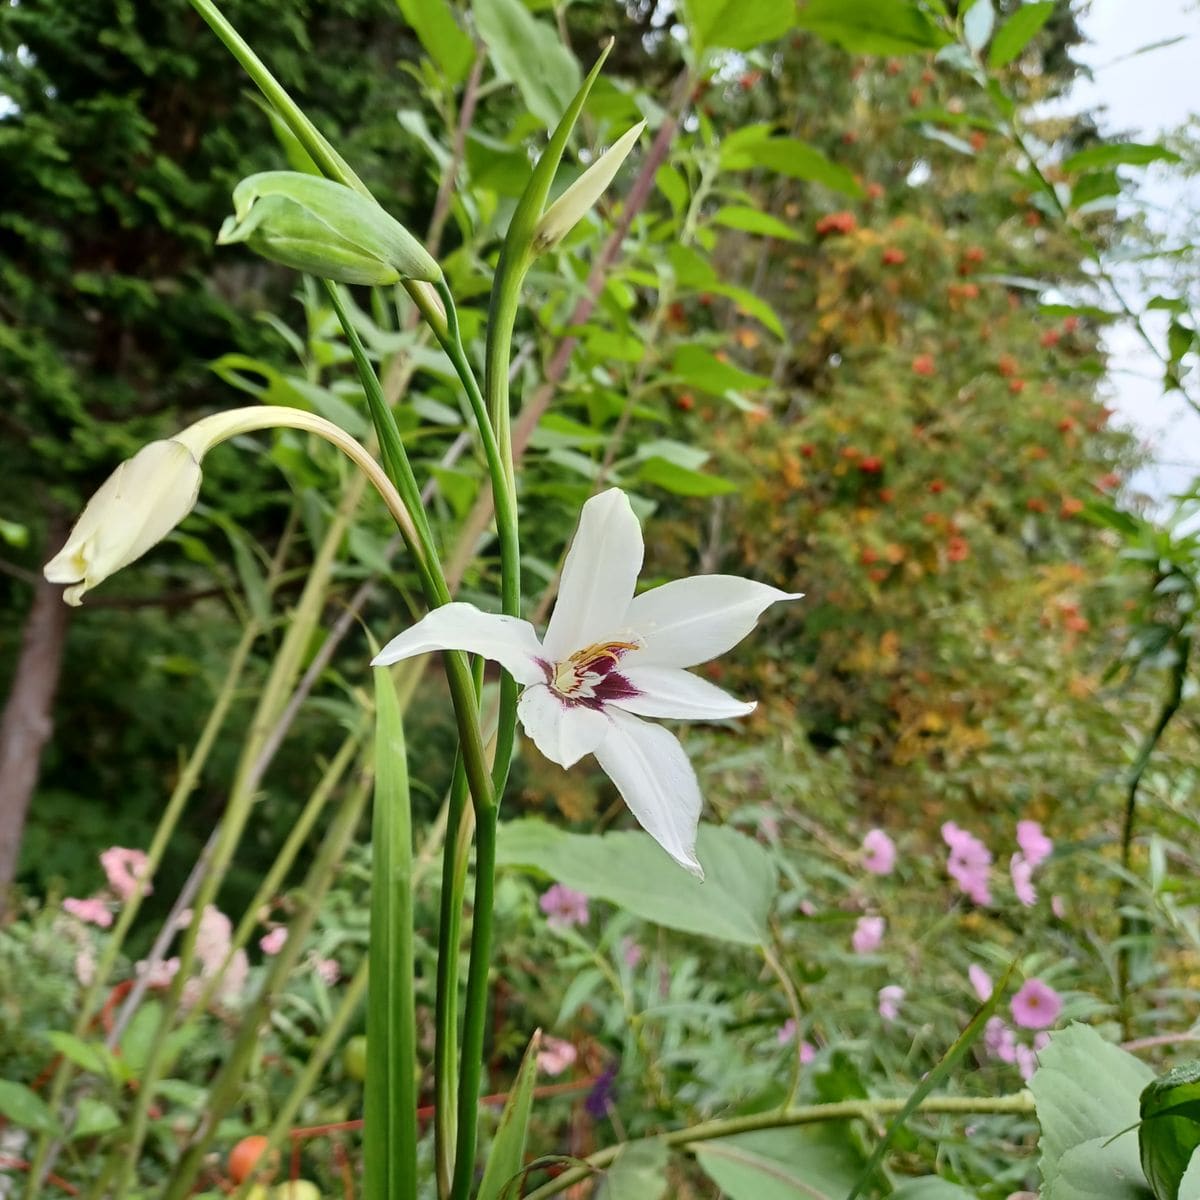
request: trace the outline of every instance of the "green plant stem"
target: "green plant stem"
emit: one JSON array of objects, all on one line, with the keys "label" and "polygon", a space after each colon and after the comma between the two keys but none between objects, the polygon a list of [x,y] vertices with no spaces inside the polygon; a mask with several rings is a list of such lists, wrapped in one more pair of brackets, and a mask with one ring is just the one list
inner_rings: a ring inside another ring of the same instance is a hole
[{"label": "green plant stem", "polygon": [[[791,1108],[729,1119],[704,1122],[692,1127],[614,1145],[587,1157],[585,1166],[570,1168],[551,1181],[525,1194],[524,1200],[545,1200],[561,1193],[611,1163],[628,1147],[655,1141],[674,1147],[689,1147],[693,1144],[755,1131],[851,1119],[872,1119],[893,1116],[902,1111],[908,1101],[901,1097],[875,1100],[852,1100]],[[1032,1115],[1036,1110],[1031,1092],[1023,1092],[997,1097],[928,1097],[917,1107],[919,1113],[938,1115]]]},{"label": "green plant stem", "polygon": [[[245,627],[228,665],[226,674],[199,738],[188,759],[171,794],[147,852],[147,866],[134,891],[123,905],[112,934],[98,963],[92,983],[85,993],[72,1032],[77,1039],[84,1037],[97,1009],[100,992],[105,986],[146,893],[145,885],[153,879],[172,835],[203,770],[234,699],[251,649],[261,633],[261,626],[252,619]],[[56,1144],[44,1133],[39,1139],[29,1172],[28,1199],[35,1200],[55,1157]],[[46,1101],[53,1111],[61,1114],[66,1091],[74,1072],[74,1065],[64,1057],[56,1069]]]},{"label": "green plant stem", "polygon": [[489,810],[476,813],[476,863],[470,958],[463,1027],[455,1163],[451,1194],[452,1200],[468,1200],[475,1169],[475,1152],[488,992],[488,984],[492,942],[497,810],[494,804]]}]

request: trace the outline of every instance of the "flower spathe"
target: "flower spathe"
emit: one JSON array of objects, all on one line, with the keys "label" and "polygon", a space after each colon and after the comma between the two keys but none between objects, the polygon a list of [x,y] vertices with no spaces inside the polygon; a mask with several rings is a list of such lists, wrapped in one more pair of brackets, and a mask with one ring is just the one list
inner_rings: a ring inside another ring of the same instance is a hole
[{"label": "flower spathe", "polygon": [[695,774],[676,736],[641,717],[714,721],[746,715],[755,708],[685,670],[725,653],[746,636],[769,605],[799,596],[733,575],[703,575],[679,580],[633,595],[644,555],[641,528],[625,493],[615,487],[590,499],[583,508],[576,536],[565,561],[557,603],[541,641],[530,623],[515,617],[488,614],[459,601],[437,608],[385,646],[372,665],[387,665],[418,654],[459,649],[499,663],[524,687],[517,710],[526,734],[546,757],[566,768],[593,753],[642,827],[683,867],[703,878],[694,847],[702,802]]}]

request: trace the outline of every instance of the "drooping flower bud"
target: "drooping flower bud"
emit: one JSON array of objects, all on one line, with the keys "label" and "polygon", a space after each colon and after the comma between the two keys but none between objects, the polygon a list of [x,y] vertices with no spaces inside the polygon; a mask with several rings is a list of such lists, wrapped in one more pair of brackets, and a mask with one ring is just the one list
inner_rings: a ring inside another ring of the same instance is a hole
[{"label": "drooping flower bud", "polygon": [[610,184],[647,124],[643,120],[626,132],[545,210],[537,225],[533,240],[533,251],[541,252],[557,245],[595,204]]},{"label": "drooping flower bud", "polygon": [[78,607],[84,593],[152,548],[193,510],[202,479],[200,464],[189,447],[174,439],[148,443],[132,458],[120,464],[88,503],[61,551],[43,568],[47,581],[70,584],[63,595],[67,603]]},{"label": "drooping flower bud", "polygon": [[217,244],[243,242],[262,256],[306,273],[343,283],[382,285],[409,279],[433,282],[441,278],[440,266],[402,225],[371,199],[337,182],[297,172],[278,171],[256,174],[241,181],[233,191],[234,215],[226,219],[217,237]]}]

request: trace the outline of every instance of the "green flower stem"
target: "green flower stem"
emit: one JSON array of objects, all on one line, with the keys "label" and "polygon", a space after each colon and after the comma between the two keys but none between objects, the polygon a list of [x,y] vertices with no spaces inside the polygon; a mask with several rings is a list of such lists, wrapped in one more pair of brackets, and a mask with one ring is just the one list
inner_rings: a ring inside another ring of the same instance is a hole
[{"label": "green flower stem", "polygon": [[[629,1146],[658,1141],[670,1147],[689,1147],[693,1144],[761,1130],[851,1119],[875,1119],[894,1116],[902,1111],[908,1102],[903,1097],[873,1100],[850,1100],[778,1110],[730,1119],[710,1121],[686,1128],[610,1146],[588,1157],[584,1166],[570,1168],[551,1181],[525,1194],[524,1200],[547,1200],[609,1165]],[[998,1097],[930,1097],[921,1102],[916,1111],[932,1115],[1032,1115],[1035,1111],[1033,1096],[1027,1090]]]},{"label": "green flower stem", "polygon": [[[147,868],[135,890],[122,907],[112,934],[98,963],[92,983],[85,993],[72,1032],[76,1038],[84,1038],[97,1009],[101,991],[105,987],[129,929],[136,918],[145,895],[143,881],[150,881],[158,869],[167,846],[206,763],[235,696],[251,649],[261,633],[261,627],[252,619],[246,626],[230,660],[224,679],[200,736],[185,765],[168,801],[147,853]],[[41,1134],[29,1171],[28,1200],[36,1200],[57,1149],[49,1134]],[[64,1057],[56,1069],[46,1101],[53,1111],[61,1114],[67,1088],[74,1073],[74,1065]]]},{"label": "green flower stem", "polygon": [[[343,801],[323,839],[319,852],[301,886],[302,907],[289,927],[289,937],[271,963],[254,1003],[242,1014],[238,1032],[228,1056],[209,1089],[206,1113],[186,1150],[182,1153],[160,1200],[182,1200],[188,1196],[208,1148],[219,1127],[219,1118],[236,1103],[246,1070],[257,1047],[262,1026],[269,1017],[276,997],[298,961],[322,900],[334,880],[337,868],[351,841],[371,790],[371,776],[365,772],[364,777]],[[116,1196],[129,1195],[129,1188],[117,1188]]]}]

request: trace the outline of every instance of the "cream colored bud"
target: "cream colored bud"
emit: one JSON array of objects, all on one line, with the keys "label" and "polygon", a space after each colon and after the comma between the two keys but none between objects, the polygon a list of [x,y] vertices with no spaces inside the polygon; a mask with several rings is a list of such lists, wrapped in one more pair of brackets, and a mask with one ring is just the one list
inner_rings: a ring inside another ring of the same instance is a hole
[{"label": "cream colored bud", "polygon": [[351,284],[386,285],[405,279],[435,281],[441,278],[441,268],[413,236],[372,199],[334,181],[297,172],[279,171],[256,174],[240,182],[233,192],[235,215],[226,219],[217,237],[218,245],[242,242],[266,258],[320,277]]},{"label": "cream colored bud", "polygon": [[67,603],[77,606],[86,592],[151,549],[191,512],[197,498],[202,477],[198,460],[187,446],[173,439],[146,444],[133,458],[121,463],[89,501],[62,550],[43,569],[49,582],[70,584],[63,595]]},{"label": "cream colored bud", "polygon": [[545,210],[535,230],[533,241],[534,252],[541,252],[557,245],[595,204],[609,186],[647,124],[643,120],[629,130],[619,139]]}]

